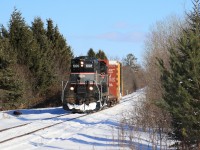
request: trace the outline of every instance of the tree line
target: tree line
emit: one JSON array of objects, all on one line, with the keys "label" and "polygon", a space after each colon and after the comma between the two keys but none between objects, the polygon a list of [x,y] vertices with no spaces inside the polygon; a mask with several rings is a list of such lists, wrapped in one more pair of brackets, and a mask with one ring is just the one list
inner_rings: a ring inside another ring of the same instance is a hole
[{"label": "tree line", "polygon": [[142,131],[146,132],[150,140],[149,142],[153,149],[167,149],[172,148],[184,150],[195,150],[200,149],[200,75],[200,0],[192,0],[193,6],[192,11],[186,12],[184,18],[181,18],[175,15],[170,16],[161,21],[156,22],[148,34],[145,42],[144,67],[145,81],[146,85],[145,92],[145,98],[141,98],[139,104],[134,104],[133,109],[122,117],[120,129],[120,140],[126,136],[130,139],[127,145],[131,149],[136,149],[140,148],[135,143],[135,134]]},{"label": "tree line", "polygon": [[169,138],[174,140],[175,142],[173,146],[179,149],[200,149],[200,85],[199,87],[200,78],[200,4],[199,0],[193,0],[193,9],[190,11],[185,13],[185,18],[181,19],[176,16],[171,16],[163,21],[157,22],[150,32],[145,43],[146,50],[145,59],[145,70],[147,89],[147,100],[143,105],[143,109],[139,110],[141,114],[146,114],[142,121],[140,118],[139,122],[143,121],[144,124],[154,130],[155,135],[160,135],[159,140],[163,142],[165,134],[166,141]]},{"label": "tree line", "polygon": [[26,23],[20,12],[15,8],[11,16],[7,28],[1,25],[0,32],[0,94],[1,108],[5,109],[18,108],[22,107],[27,106],[28,98],[33,100],[28,102],[29,104],[37,100],[41,97],[45,97],[47,93],[51,91],[55,94],[58,90],[59,86],[61,80],[65,78],[65,74],[69,67],[70,59],[74,56],[71,47],[67,44],[66,40],[60,32],[58,26],[54,26],[53,20],[49,19],[46,20],[46,29],[44,23],[40,17],[36,17],[33,21],[30,26]]},{"label": "tree line", "polygon": [[171,115],[172,120],[173,132],[173,138],[182,141],[182,149],[191,149],[195,144],[195,147],[200,148],[200,84],[199,86],[200,80],[200,26],[200,4],[198,0],[195,0],[193,11],[188,14],[187,22],[188,26],[184,28],[181,32],[179,37],[176,41],[176,44],[171,44],[168,49],[169,53],[169,64],[170,70],[166,68],[164,63],[162,59],[158,59],[161,72],[161,81],[163,89],[164,89],[163,96],[164,101],[161,106],[167,110],[168,110]]}]

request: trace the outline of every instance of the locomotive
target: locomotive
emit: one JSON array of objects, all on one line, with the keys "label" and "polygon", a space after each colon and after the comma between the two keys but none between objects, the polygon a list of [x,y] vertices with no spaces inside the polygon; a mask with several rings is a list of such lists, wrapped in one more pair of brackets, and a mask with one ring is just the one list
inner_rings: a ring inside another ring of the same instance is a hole
[{"label": "locomotive", "polygon": [[119,102],[122,91],[121,69],[121,65],[119,62],[99,59],[86,56],[75,57],[75,58],[71,60],[70,74],[68,82],[62,82],[62,97],[63,107],[65,110],[69,110],[75,112],[84,112],[97,111],[101,109],[106,106],[109,107]]}]

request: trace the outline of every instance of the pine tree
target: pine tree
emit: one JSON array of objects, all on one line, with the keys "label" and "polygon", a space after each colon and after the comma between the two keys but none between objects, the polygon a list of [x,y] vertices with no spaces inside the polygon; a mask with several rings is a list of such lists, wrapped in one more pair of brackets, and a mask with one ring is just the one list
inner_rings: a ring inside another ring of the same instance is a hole
[{"label": "pine tree", "polygon": [[87,53],[87,56],[95,58],[96,56],[96,55],[93,49],[91,47]]},{"label": "pine tree", "polygon": [[6,28],[2,25],[1,28],[1,38],[9,38],[9,33]]},{"label": "pine tree", "polygon": [[30,66],[30,68],[34,75],[36,79],[35,88],[39,93],[44,93],[53,82],[54,78],[54,69],[53,65],[54,63],[51,57],[52,57],[52,45],[48,38],[46,34],[47,33],[45,29],[44,28],[44,24],[41,19],[41,18],[38,17],[34,19],[34,22],[32,22],[32,26],[31,29],[33,33],[34,39],[36,39],[37,44],[36,44],[33,52],[31,55],[32,63]]},{"label": "pine tree", "polygon": [[1,38],[0,41],[0,103],[1,101],[0,109],[10,109],[14,107],[15,108],[20,105],[20,103],[23,93],[22,82],[17,78],[15,74],[17,74],[12,70],[12,66],[15,62],[15,59],[11,53],[10,52],[11,46],[10,48],[9,40],[3,36],[2,40]]},{"label": "pine tree", "polygon": [[103,52],[105,51],[99,50],[96,54],[96,58],[103,59],[107,59],[107,57],[105,53]]},{"label": "pine tree", "polygon": [[29,53],[31,49],[31,46],[33,39],[32,33],[29,28],[28,25],[26,25],[25,21],[20,12],[16,9],[15,9],[12,14],[10,19],[9,26],[9,37],[10,43],[13,49],[13,54],[14,52],[17,56],[17,63],[21,64],[25,64],[25,66],[28,62],[29,57]]},{"label": "pine tree", "polygon": [[172,117],[172,123],[173,131],[171,135],[177,140],[182,141],[182,149],[191,149],[194,145],[200,149],[200,75],[199,77],[200,71],[200,17],[199,0],[194,0],[194,8],[188,17],[189,27],[183,30],[182,35],[177,40],[177,45],[171,45],[169,49],[170,55],[170,70],[166,69],[162,60],[159,60],[162,75],[161,79],[164,90],[163,96],[165,108],[169,111]]},{"label": "pine tree", "polygon": [[47,19],[47,36],[49,40],[53,42],[55,40],[54,37],[54,28],[53,21],[51,19]]},{"label": "pine tree", "polygon": [[71,58],[73,57],[73,54],[70,46],[68,46],[68,45],[65,38],[61,34],[59,31],[58,27],[57,25],[54,29],[54,34],[53,49],[54,53],[53,54],[55,63],[58,65],[54,67],[56,67],[60,70],[58,71],[65,72],[67,70],[68,70]]},{"label": "pine tree", "polygon": [[47,29],[44,29],[44,25],[41,19],[42,18],[35,18],[31,28],[33,32],[35,39],[37,39],[37,43],[38,43],[40,48],[39,49],[35,54],[34,59],[35,61],[33,67],[35,74],[37,78],[37,89],[39,89],[43,91],[47,90],[56,80],[59,82],[61,81],[61,77],[66,70],[68,70],[69,66],[70,58],[71,60],[72,54],[71,47],[67,45],[65,38],[60,34],[58,27],[54,27],[53,23],[54,22],[50,19],[47,20]]},{"label": "pine tree", "polygon": [[48,40],[46,34],[46,29],[45,31],[43,20],[42,22],[41,18],[37,17],[37,19],[36,17],[32,23],[31,29],[33,33],[34,38],[36,39],[38,44],[39,44],[41,51],[46,51],[48,48]]}]

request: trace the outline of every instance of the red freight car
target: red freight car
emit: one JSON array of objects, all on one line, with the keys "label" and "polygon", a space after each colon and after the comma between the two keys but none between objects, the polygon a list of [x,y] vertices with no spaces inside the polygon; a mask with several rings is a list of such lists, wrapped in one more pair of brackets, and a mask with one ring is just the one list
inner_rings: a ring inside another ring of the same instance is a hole
[{"label": "red freight car", "polygon": [[121,64],[117,61],[109,61],[108,67],[109,81],[109,99],[111,99],[117,102],[118,102],[121,96],[123,91],[122,90],[122,78],[121,73],[122,75],[121,68]]}]

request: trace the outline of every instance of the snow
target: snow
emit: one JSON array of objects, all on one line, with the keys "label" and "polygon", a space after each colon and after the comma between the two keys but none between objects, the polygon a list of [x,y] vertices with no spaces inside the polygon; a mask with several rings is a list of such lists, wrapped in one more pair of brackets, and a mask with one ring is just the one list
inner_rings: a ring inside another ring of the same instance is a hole
[{"label": "snow", "polygon": [[[36,130],[42,127],[50,125],[54,123],[64,122],[46,129],[40,130],[36,132],[4,143],[0,143],[0,150],[8,150],[25,149],[29,150],[31,149],[44,150],[48,149],[49,150],[112,150],[129,149],[128,144],[121,144],[123,141],[118,138],[120,121],[124,112],[126,112],[137,103],[139,103],[142,97],[144,97],[144,90],[140,90],[127,96],[122,97],[121,103],[111,108],[87,115],[83,114],[71,114],[60,107],[53,108],[35,109],[20,110],[23,114],[17,117],[12,115],[13,110],[0,112],[0,130],[10,127],[26,123],[31,123],[27,125],[2,132],[0,132],[0,142],[6,139],[31,131]],[[135,142],[141,149],[153,149],[148,138],[147,133],[142,132],[138,134],[139,136]],[[55,116],[61,115],[66,113],[70,115],[62,116],[57,118]],[[70,119],[70,118],[79,117],[78,119],[66,121]],[[128,143],[128,139],[125,139],[124,143]],[[56,118],[48,119],[47,118],[54,117]]]},{"label": "snow", "polygon": [[83,112],[87,110],[95,110],[96,106],[96,105],[95,101],[94,103],[90,103],[89,105],[84,104],[80,105],[77,105],[67,104],[70,110],[71,109],[77,109],[83,111]]}]

